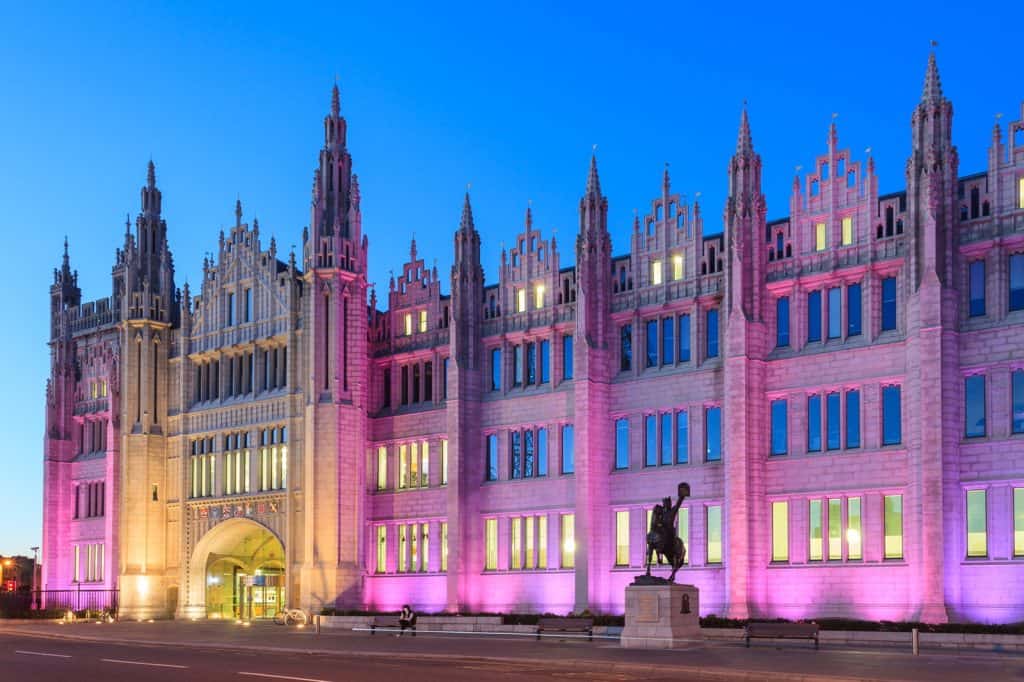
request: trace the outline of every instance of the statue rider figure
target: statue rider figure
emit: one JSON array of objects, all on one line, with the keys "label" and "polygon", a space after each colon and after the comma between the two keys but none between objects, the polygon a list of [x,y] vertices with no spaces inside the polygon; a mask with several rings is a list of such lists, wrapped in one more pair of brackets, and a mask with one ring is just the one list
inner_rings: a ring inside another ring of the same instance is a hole
[{"label": "statue rider figure", "polygon": [[678,498],[674,506],[670,497],[665,497],[660,504],[655,505],[652,514],[651,523],[647,538],[646,576],[650,576],[651,563],[656,552],[659,562],[663,560],[670,564],[672,568],[668,581],[673,583],[676,573],[685,561],[686,549],[684,544],[676,532],[676,521],[679,509],[683,501],[690,493],[689,485],[684,482],[678,485]]}]

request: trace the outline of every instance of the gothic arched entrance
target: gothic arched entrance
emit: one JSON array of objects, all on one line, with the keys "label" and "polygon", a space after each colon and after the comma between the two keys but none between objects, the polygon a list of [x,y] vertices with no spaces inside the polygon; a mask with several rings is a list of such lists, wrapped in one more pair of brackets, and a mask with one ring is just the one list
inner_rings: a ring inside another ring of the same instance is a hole
[{"label": "gothic arched entrance", "polygon": [[287,606],[284,547],[277,535],[265,526],[250,519],[232,518],[218,524],[208,531],[198,543],[192,557],[190,567],[190,581],[191,593],[196,596],[203,595],[201,602],[205,607],[205,615],[210,618],[271,618],[280,610]]}]

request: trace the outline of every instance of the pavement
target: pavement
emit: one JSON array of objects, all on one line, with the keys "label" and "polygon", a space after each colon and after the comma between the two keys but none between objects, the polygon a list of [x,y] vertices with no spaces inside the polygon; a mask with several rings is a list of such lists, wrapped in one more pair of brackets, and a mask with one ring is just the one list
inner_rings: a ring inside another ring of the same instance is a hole
[{"label": "pavement", "polygon": [[0,622],[0,668],[10,679],[53,680],[80,679],[174,681],[225,679],[258,681],[276,679],[303,682],[332,682],[336,680],[400,680],[403,673],[415,675],[417,682],[433,680],[592,680],[596,682],[687,679],[701,681],[744,680],[772,682],[895,680],[963,681],[978,680],[1024,680],[1024,654],[989,652],[926,652],[916,658],[906,651],[825,647],[816,651],[812,644],[795,641],[756,643],[749,649],[733,643],[705,642],[684,650],[654,651],[622,649],[617,641],[556,637],[542,639],[501,634],[449,635],[425,632],[399,638],[389,634],[327,630],[318,635],[312,630],[254,622],[250,628],[223,621],[160,621],[149,623],[123,622],[113,624],[34,622]]}]

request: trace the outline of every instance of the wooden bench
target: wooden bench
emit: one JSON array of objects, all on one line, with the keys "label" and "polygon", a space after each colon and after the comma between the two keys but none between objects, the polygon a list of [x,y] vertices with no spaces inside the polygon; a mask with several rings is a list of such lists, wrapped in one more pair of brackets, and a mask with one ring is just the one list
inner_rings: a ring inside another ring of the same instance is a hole
[{"label": "wooden bench", "polygon": [[815,623],[787,623],[765,622],[751,622],[746,626],[745,631],[746,647],[750,647],[751,638],[780,639],[813,639],[815,643],[815,648],[819,649],[819,625]]},{"label": "wooden bench", "polygon": [[556,617],[543,617],[538,620],[537,629],[537,640],[540,640],[542,633],[551,632],[572,632],[587,633],[589,641],[592,641],[594,620],[590,618]]},{"label": "wooden bench", "polygon": [[[383,628],[389,628],[397,630],[401,628],[400,617],[397,615],[377,615],[372,618],[369,625],[372,636],[378,627]],[[412,632],[413,637],[416,633],[416,623],[417,617],[414,615],[409,626]]]}]

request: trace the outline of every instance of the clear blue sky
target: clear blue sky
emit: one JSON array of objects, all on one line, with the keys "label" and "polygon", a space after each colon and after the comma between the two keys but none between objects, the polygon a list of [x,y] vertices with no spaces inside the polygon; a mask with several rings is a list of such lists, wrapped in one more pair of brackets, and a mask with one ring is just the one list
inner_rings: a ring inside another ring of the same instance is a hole
[{"label": "clear blue sky", "polygon": [[86,300],[109,295],[113,252],[122,240],[125,212],[136,213],[148,158],[155,160],[179,283],[198,281],[203,253],[216,249],[218,228],[231,224],[236,195],[283,252],[298,242],[309,217],[309,193],[332,82],[339,75],[353,161],[362,182],[364,232],[370,237],[371,279],[386,293],[388,270],[400,268],[414,230],[421,253],[447,276],[465,183],[470,182],[488,279],[495,277],[500,242],[519,230],[528,198],[533,200],[535,225],[559,235],[564,263],[572,262],[571,244],[591,146],[596,142],[616,252],[625,251],[632,213],[658,195],[663,164],[669,160],[675,189],[702,194],[707,231],[719,231],[728,163],[743,99],[748,99],[755,145],[763,157],[770,218],[786,215],[793,170],[824,151],[829,117],[838,111],[840,142],[860,155],[872,146],[883,192],[900,189],[910,140],[909,117],[921,90],[929,42],[935,38],[945,93],[953,100],[962,174],[983,169],[995,111],[1013,118],[1024,95],[1019,26],[1008,5],[966,4],[817,2],[788,17],[769,2],[733,3],[729,12],[713,9],[723,3],[608,4],[592,3],[423,3],[406,7],[392,3],[247,4],[186,9],[183,3],[111,3],[4,3],[0,12],[0,222],[7,256],[2,301],[8,331],[0,339],[6,382],[0,401],[7,433],[1,489],[0,554],[23,553],[40,539],[44,386],[48,371],[48,290],[66,233]]}]

